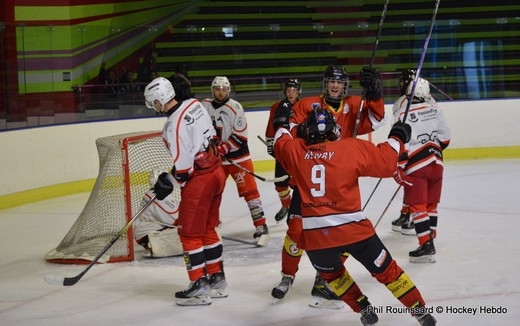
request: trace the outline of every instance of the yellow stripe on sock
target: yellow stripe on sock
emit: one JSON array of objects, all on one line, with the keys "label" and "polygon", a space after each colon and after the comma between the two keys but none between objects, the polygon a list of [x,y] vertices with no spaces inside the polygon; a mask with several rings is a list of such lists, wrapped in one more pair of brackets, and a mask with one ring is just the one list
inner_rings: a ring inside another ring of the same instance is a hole
[{"label": "yellow stripe on sock", "polygon": [[400,298],[415,287],[415,285],[413,282],[406,273],[402,273],[399,277],[399,278],[392,282],[386,285],[386,286],[391,293],[398,299]]}]

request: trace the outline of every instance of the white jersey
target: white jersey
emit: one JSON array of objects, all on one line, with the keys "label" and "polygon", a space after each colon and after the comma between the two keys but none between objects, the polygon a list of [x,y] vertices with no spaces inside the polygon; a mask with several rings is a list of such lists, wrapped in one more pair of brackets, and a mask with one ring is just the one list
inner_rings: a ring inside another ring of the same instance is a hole
[{"label": "white jersey", "polygon": [[197,153],[206,151],[210,144],[210,141],[217,136],[210,117],[199,100],[194,99],[189,99],[182,102],[178,108],[169,116],[163,128],[162,137],[172,157],[176,175],[184,174],[191,175],[194,170],[194,161]]},{"label": "white jersey", "polygon": [[[137,241],[151,232],[161,230],[166,227],[173,227],[178,216],[178,203],[170,193],[164,200],[157,200],[144,211],[139,218],[136,219],[133,224],[134,237]],[[144,194],[141,207],[146,204],[154,194],[153,190],[149,190]]]},{"label": "white jersey", "polygon": [[[250,152],[248,146],[248,127],[244,109],[240,103],[235,100],[230,99],[224,104],[216,108],[213,106],[213,99],[208,98],[202,101],[202,103],[211,117],[215,127],[220,142],[230,144],[230,152],[226,156],[227,158],[232,160],[237,163],[251,159]],[[228,161],[223,161],[224,166],[230,164]]]},{"label": "white jersey", "polygon": [[[442,165],[443,157],[441,151],[449,145],[451,138],[451,132],[444,118],[442,111],[431,97],[426,102],[420,103],[412,103],[409,108],[408,114],[405,122],[411,126],[412,132],[410,142],[405,146],[408,156],[408,160],[404,169],[407,175],[433,162]],[[408,102],[408,97],[403,94],[395,103],[393,109],[393,123],[403,118]]]}]

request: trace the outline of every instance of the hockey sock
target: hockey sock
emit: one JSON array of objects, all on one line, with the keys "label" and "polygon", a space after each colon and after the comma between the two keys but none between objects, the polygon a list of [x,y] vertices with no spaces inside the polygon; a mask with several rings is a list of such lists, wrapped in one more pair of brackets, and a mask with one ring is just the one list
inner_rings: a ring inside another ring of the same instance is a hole
[{"label": "hockey sock", "polygon": [[438,204],[429,204],[428,207],[428,213],[430,221],[430,228],[432,232],[432,237],[435,238],[436,238],[438,218],[437,205]]},{"label": "hockey sock", "polygon": [[423,244],[431,239],[430,220],[430,219],[426,211],[421,211],[423,212],[416,212],[412,213],[412,218],[414,223],[415,229],[419,242],[419,243],[422,247]]},{"label": "hockey sock", "polygon": [[[288,207],[290,206],[291,198],[290,193],[290,189],[280,189],[279,191],[279,187],[276,187],[277,189],[280,200],[281,203],[283,207]],[[281,186],[280,188],[282,188]]]},{"label": "hockey sock", "polygon": [[[328,283],[332,291],[343,301],[355,312],[360,312],[361,308],[356,299],[363,297],[363,295],[360,289],[353,278],[350,275],[347,270],[344,270],[342,274]],[[325,274],[319,274],[323,276],[327,274]]]},{"label": "hockey sock", "polygon": [[179,235],[184,251],[183,255],[185,264],[187,269],[190,281],[195,281],[205,276],[206,273],[205,268],[206,259],[205,258],[204,249],[202,245],[202,241],[199,239],[187,237]]},{"label": "hockey sock", "polygon": [[296,243],[294,242],[286,235],[282,251],[282,274],[288,275],[295,276],[298,269],[299,264],[303,251],[297,247]]},{"label": "hockey sock", "polygon": [[249,199],[251,200],[246,199],[246,202],[250,211],[254,226],[260,226],[266,224],[266,220],[264,216],[264,212],[262,206],[262,204],[260,198],[255,198],[257,199]]},{"label": "hockey sock", "polygon": [[206,260],[206,265],[207,273],[211,275],[223,271],[221,270],[222,264],[222,256],[223,248],[222,244],[219,242],[213,245],[209,246],[204,246],[204,252]]},{"label": "hockey sock", "polygon": [[385,285],[390,291],[403,305],[407,307],[411,307],[415,304],[419,303],[424,306],[424,301],[419,291],[415,286],[413,282],[405,272],[402,272],[400,276],[395,280]]}]

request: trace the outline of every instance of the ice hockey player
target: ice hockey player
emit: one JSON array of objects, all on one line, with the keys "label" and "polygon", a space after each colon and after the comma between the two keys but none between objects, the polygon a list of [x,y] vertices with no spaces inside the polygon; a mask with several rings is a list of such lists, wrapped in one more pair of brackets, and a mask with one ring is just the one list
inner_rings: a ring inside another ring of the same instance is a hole
[{"label": "ice hockey player", "polygon": [[[412,126],[411,140],[407,146],[407,154],[401,161],[394,174],[394,178],[404,189],[404,200],[409,207],[414,229],[420,246],[415,250],[409,252],[409,261],[415,263],[432,263],[436,261],[434,256],[436,252],[434,245],[434,239],[437,234],[437,228],[438,218],[437,207],[441,197],[443,174],[443,150],[449,145],[451,134],[441,109],[431,97],[428,80],[418,77],[410,106],[407,99],[403,99],[394,106],[393,121],[402,120],[408,107],[408,114],[405,121]],[[412,91],[413,83],[409,83],[406,94],[409,98]]]},{"label": "ice hockey player", "polygon": [[[391,228],[393,231],[402,233],[404,235],[415,235],[415,231],[410,216],[409,206],[405,202],[405,198],[403,198],[403,203],[401,208],[399,217],[391,222]],[[414,80],[416,73],[416,69],[403,69],[398,79],[398,85],[400,93],[400,97],[395,101],[393,108],[393,115],[397,109],[398,110],[401,105],[402,101],[407,99],[406,91],[411,82]],[[402,158],[399,158],[399,166],[406,158],[406,153],[404,153]]]},{"label": "ice hockey player", "polygon": [[[319,108],[329,111],[336,119],[335,131],[340,138],[353,138],[358,113],[361,108],[362,96],[348,95],[348,91],[350,82],[348,74],[343,66],[331,64],[327,66],[323,73],[322,80],[322,93],[317,96],[304,97],[293,105],[293,114],[289,120],[289,125],[292,135],[297,138],[299,128],[305,132],[307,115],[314,109]],[[380,78],[376,70],[371,67],[364,67],[360,73],[360,84],[365,90],[366,98],[364,102],[357,131],[358,136],[369,133],[385,124],[385,111]],[[278,300],[283,299],[291,287],[294,280],[303,251],[297,247],[292,238],[298,236],[299,230],[293,230],[290,216],[295,215],[300,215],[300,204],[298,189],[294,187],[289,211],[288,228],[282,250],[282,281],[272,289],[271,295]],[[328,302],[328,297],[323,297],[320,284],[323,283],[317,275],[311,294],[310,306],[318,308],[338,308],[333,302]],[[343,260],[347,259],[349,254],[345,253]]]},{"label": "ice hockey player", "polygon": [[158,77],[146,86],[144,93],[146,106],[167,116],[162,133],[163,140],[172,157],[173,165],[171,171],[160,174],[154,186],[154,192],[159,200],[163,200],[173,192],[174,187],[180,187],[181,197],[177,222],[178,232],[184,253],[184,259],[190,282],[189,288],[175,293],[176,304],[181,306],[192,305],[208,305],[212,303],[212,297],[227,297],[227,284],[223,269],[223,246],[216,230],[220,222],[219,211],[226,178],[220,157],[215,149],[216,132],[207,112],[198,100],[187,97],[192,93],[188,81],[180,79],[176,86],[163,77]]},{"label": "ice hockey player", "polygon": [[301,196],[301,216],[293,217],[295,227],[301,230],[299,239],[294,239],[300,249],[305,250],[314,268],[328,285],[328,289],[350,306],[356,312],[361,313],[361,322],[365,325],[372,325],[379,321],[367,298],[353,282],[344,265],[340,255],[346,252],[359,261],[376,280],[385,286],[412,314],[423,325],[436,325],[436,320],[425,310],[425,303],[418,289],[410,278],[395,261],[376,233],[371,221],[366,217],[361,209],[361,197],[358,178],[363,177],[375,177],[384,178],[391,177],[395,169],[399,155],[404,151],[404,144],[409,141],[411,131],[409,125],[399,122],[392,126],[387,141],[377,145],[365,140],[353,138],[339,139],[335,120],[329,110],[318,108],[309,113],[304,130],[300,130],[300,138],[294,138],[287,129],[281,128],[276,132],[274,146],[275,156],[290,175]]},{"label": "ice hockey player", "polygon": [[[274,157],[273,148],[274,135],[276,131],[280,126],[289,125],[289,120],[292,113],[292,106],[299,100],[302,90],[301,83],[295,78],[288,78],[283,84],[282,91],[283,89],[284,98],[275,102],[271,107],[267,125],[265,132],[265,136],[268,154]],[[291,199],[289,183],[289,179],[282,181],[274,184],[282,206],[275,216],[275,219],[278,223],[288,215]],[[280,177],[287,174],[286,172],[276,160],[275,162],[275,177]]]},{"label": "ice hockey player", "polygon": [[212,98],[207,98],[202,101],[203,106],[206,108],[211,117],[217,133],[218,138],[217,151],[224,158],[222,163],[227,177],[231,175],[236,184],[238,195],[244,199],[249,209],[252,220],[255,230],[253,236],[257,246],[266,246],[269,240],[269,231],[267,226],[259,191],[254,177],[231,163],[232,162],[249,171],[254,172],[254,168],[248,144],[248,126],[245,112],[241,104],[235,100],[229,97],[231,88],[228,78],[224,76],[216,76],[211,83]]},{"label": "ice hockey player", "polygon": [[[182,244],[181,244],[177,230],[176,221],[178,214],[178,201],[171,194],[162,200],[157,200],[134,221],[133,226],[133,232],[136,242],[145,248],[151,258],[160,258],[174,256],[183,254]],[[163,171],[159,169],[153,169],[150,174],[149,183],[152,188],[145,193],[142,200],[143,205],[150,200],[154,194],[153,187],[158,177]]]}]

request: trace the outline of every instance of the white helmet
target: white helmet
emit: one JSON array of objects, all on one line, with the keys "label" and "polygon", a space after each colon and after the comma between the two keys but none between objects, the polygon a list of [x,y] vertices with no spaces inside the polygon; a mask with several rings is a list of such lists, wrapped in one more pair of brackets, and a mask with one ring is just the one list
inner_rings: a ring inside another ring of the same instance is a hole
[{"label": "white helmet", "polygon": [[162,110],[157,110],[154,105],[155,100],[159,101],[163,107],[167,103],[175,97],[175,91],[170,81],[163,77],[156,78],[146,86],[144,93],[145,101],[145,105],[149,108],[151,108],[158,112]]},{"label": "white helmet", "polygon": [[214,98],[213,87],[222,87],[227,88],[228,92],[227,96],[229,96],[230,87],[230,83],[227,77],[223,76],[216,76],[213,80],[211,84],[211,91]]},{"label": "white helmet", "polygon": [[157,168],[153,168],[149,175],[149,177],[148,181],[151,188],[153,188],[158,179],[159,175],[160,175],[164,172],[166,172],[165,170]]},{"label": "white helmet", "polygon": [[[417,81],[416,86],[414,92],[414,97],[424,99],[430,96],[430,92],[429,83],[428,81],[424,79],[419,77]],[[406,95],[410,95],[413,85],[413,83],[410,83],[407,89],[406,94]]]}]

